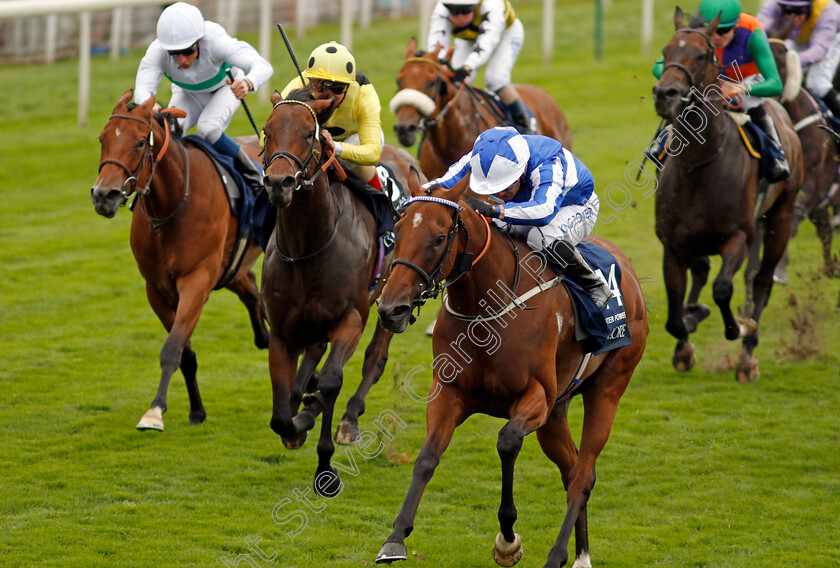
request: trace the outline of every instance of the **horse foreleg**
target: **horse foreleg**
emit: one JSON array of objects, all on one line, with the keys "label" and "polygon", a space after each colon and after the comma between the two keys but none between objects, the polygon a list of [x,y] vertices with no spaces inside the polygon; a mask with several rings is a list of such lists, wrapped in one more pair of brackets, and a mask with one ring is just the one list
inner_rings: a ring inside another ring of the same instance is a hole
[{"label": "horse foreleg", "polygon": [[253,271],[246,271],[240,270],[235,279],[228,284],[226,287],[235,293],[246,307],[249,314],[250,321],[254,334],[254,343],[260,349],[264,349],[268,347],[269,343],[269,333],[260,308],[260,298],[258,289]]},{"label": "horse foreleg", "polygon": [[[567,512],[557,539],[550,552],[544,568],[557,568],[564,565],[568,558],[568,545],[573,527],[577,525],[578,519],[583,515],[591,492],[595,483],[595,463],[609,437],[619,399],[623,393],[624,388],[615,388],[615,385],[626,385],[635,365],[624,364],[624,368],[630,368],[615,376],[610,376],[608,368],[604,367],[594,376],[587,379],[590,383],[583,394],[584,404],[584,415],[580,451],[575,464],[570,473],[570,483],[567,491]],[[577,566],[588,566],[588,556],[581,559]],[[609,376],[609,385],[600,384]]]},{"label": "horse foreleg", "polygon": [[370,343],[366,349],[362,373],[362,379],[357,390],[348,402],[346,411],[335,433],[335,441],[340,444],[349,444],[354,443],[360,433],[358,422],[359,416],[365,413],[365,399],[370,389],[381,377],[388,359],[388,349],[393,333],[384,329],[377,317],[376,329]]},{"label": "horse foreleg", "polygon": [[352,309],[343,316],[329,334],[330,352],[320,374],[319,381],[319,389],[323,402],[322,425],[317,450],[319,460],[314,483],[315,492],[324,497],[332,498],[338,495],[342,488],[339,475],[330,462],[334,452],[334,444],[332,438],[332,421],[336,400],[343,382],[343,368],[357,347],[364,325],[362,317],[358,310]]},{"label": "horse foreleg", "polygon": [[730,340],[735,340],[742,336],[742,330],[731,309],[731,300],[733,293],[733,276],[740,268],[748,253],[747,236],[743,231],[735,231],[724,244],[720,252],[723,261],[720,271],[713,284],[713,297],[721,312],[725,327],[725,337]]},{"label": "horse foreleg", "polygon": [[297,449],[305,442],[308,431],[314,427],[314,416],[303,413],[293,415],[290,403],[290,385],[295,375],[299,352],[291,350],[284,340],[277,336],[272,332],[270,336],[269,349],[269,369],[272,387],[272,415],[270,423],[270,427],[276,434],[280,435],[284,446],[290,449]]},{"label": "horse foreleg", "polygon": [[818,237],[822,245],[825,271],[828,276],[832,277],[836,275],[840,272],[840,268],[839,264],[832,256],[831,247],[833,236],[833,231],[831,223],[829,208],[827,206],[814,210],[810,217],[816,228]]},{"label": "horse foreleg", "polygon": [[443,453],[452,439],[455,428],[464,418],[462,405],[455,397],[452,389],[434,379],[432,386],[432,392],[439,388],[439,394],[429,402],[426,413],[427,431],[425,439],[414,465],[411,483],[401,509],[393,524],[393,530],[387,538],[376,558],[376,563],[389,563],[407,558],[407,549],[403,541],[412,533],[416,514],[424,489],[431,479]]},{"label": "horse foreleg", "polygon": [[510,414],[511,418],[498,434],[497,449],[501,460],[502,478],[502,493],[498,517],[500,525],[500,532],[494,541],[493,554],[496,563],[502,566],[514,566],[521,558],[523,553],[521,539],[513,530],[517,515],[513,494],[513,488],[515,463],[522,446],[524,436],[538,428],[545,421],[548,411],[545,390],[540,382],[533,380],[530,386],[512,409]]},{"label": "horse foreleg", "polygon": [[[297,371],[293,388],[290,397],[290,404],[292,415],[296,414],[303,399],[303,395],[304,391],[310,392],[317,391],[317,385],[310,384],[317,366],[327,349],[327,344],[323,343],[306,349]],[[321,411],[309,409],[316,415]],[[313,401],[317,397],[313,397]]]},{"label": "horse foreleg", "polygon": [[[571,474],[577,461],[578,451],[567,422],[567,411],[571,398],[554,406],[545,424],[537,430],[536,434],[541,447],[546,456],[556,465],[560,471],[564,487],[567,491],[572,481]],[[576,554],[573,568],[591,568],[589,548],[587,512],[585,505],[581,510],[575,523],[575,534]]]},{"label": "horse foreleg", "polygon": [[691,286],[686,303],[689,306],[697,304],[701,290],[706,284],[710,270],[711,265],[709,257],[705,256],[694,259],[689,263],[689,267],[691,275]]},{"label": "horse foreleg", "polygon": [[678,340],[671,362],[677,371],[689,371],[696,362],[693,346],[689,340],[690,329],[686,326],[684,301],[687,284],[687,265],[675,254],[666,248],[663,260],[663,271],[668,301],[668,315],[666,323],[666,330]]}]

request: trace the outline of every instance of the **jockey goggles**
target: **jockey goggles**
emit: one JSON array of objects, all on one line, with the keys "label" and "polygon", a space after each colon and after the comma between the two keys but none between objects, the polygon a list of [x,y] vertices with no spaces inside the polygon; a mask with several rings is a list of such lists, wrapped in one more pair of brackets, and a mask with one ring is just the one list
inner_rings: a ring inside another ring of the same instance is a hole
[{"label": "jockey goggles", "polygon": [[323,88],[329,91],[333,94],[338,95],[344,94],[347,90],[349,86],[347,83],[335,82],[334,81],[322,80],[321,83]]},{"label": "jockey goggles", "polygon": [[448,11],[450,15],[465,15],[470,13],[475,10],[475,5],[460,5],[444,4],[444,6]]},{"label": "jockey goggles", "polygon": [[720,27],[715,30],[714,35],[721,36],[721,37],[729,33],[734,27],[735,26],[730,26],[728,27]]},{"label": "jockey goggles", "polygon": [[810,9],[810,6],[781,4],[780,6],[781,12],[784,16],[793,15],[804,15],[808,13]]},{"label": "jockey goggles", "polygon": [[173,57],[180,56],[191,56],[197,51],[198,47],[198,41],[192,45],[186,48],[178,50],[168,50],[168,54]]}]

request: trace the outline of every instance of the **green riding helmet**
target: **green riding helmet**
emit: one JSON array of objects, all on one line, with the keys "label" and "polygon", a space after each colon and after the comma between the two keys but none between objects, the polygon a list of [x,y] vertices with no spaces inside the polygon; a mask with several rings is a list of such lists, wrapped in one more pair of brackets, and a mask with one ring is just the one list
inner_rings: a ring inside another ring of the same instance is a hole
[{"label": "green riding helmet", "polygon": [[737,25],[742,10],[740,0],[702,0],[699,7],[699,11],[706,25],[710,22],[721,12],[721,20],[719,24],[719,28],[727,28]]}]

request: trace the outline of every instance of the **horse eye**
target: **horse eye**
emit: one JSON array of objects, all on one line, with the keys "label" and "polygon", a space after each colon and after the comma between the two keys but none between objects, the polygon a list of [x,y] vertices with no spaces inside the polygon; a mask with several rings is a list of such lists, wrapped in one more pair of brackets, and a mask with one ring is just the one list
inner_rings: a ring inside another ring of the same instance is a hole
[{"label": "horse eye", "polygon": [[444,242],[447,236],[443,235],[439,235],[435,240],[433,247],[437,248],[441,246]]},{"label": "horse eye", "polygon": [[146,143],[146,141],[145,139],[141,139],[137,144],[137,148],[140,149],[144,147]]},{"label": "horse eye", "polygon": [[435,80],[429,80],[427,83],[427,87],[431,90],[433,90],[435,86]]}]

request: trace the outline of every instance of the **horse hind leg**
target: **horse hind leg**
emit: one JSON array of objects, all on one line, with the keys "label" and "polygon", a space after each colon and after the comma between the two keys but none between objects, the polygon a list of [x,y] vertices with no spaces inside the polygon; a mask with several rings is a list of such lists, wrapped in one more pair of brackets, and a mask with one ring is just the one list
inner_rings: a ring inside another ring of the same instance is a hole
[{"label": "horse hind leg", "polygon": [[733,293],[733,277],[743,263],[749,251],[747,245],[747,235],[742,231],[735,231],[723,246],[720,253],[723,260],[720,272],[713,283],[713,297],[721,312],[725,327],[725,337],[729,340],[734,340],[744,336],[746,330],[746,322],[737,322],[731,308],[731,300]]},{"label": "horse hind leg", "polygon": [[191,408],[189,417],[190,421],[190,425],[198,425],[204,422],[206,418],[206,413],[200,395],[197,380],[197,358],[188,341],[182,353],[180,367],[186,383]]},{"label": "horse hind leg", "polygon": [[707,282],[710,269],[710,262],[709,257],[700,257],[689,264],[691,276],[691,286],[685,307],[685,311],[683,319],[686,328],[690,334],[695,332],[699,324],[709,316],[711,312],[710,308],[704,304],[698,303],[700,292]]},{"label": "horse hind leg", "polygon": [[690,370],[696,362],[693,346],[689,340],[690,328],[686,325],[685,308],[684,302],[687,283],[687,265],[674,253],[666,248],[663,260],[663,271],[668,301],[668,312],[666,324],[666,330],[678,340],[672,359],[672,363],[675,369],[681,372]]},{"label": "horse hind leg", "polygon": [[365,399],[370,389],[380,378],[387,362],[389,345],[394,333],[385,330],[377,318],[376,328],[370,343],[366,349],[362,373],[362,380],[357,390],[348,402],[346,410],[338,427],[335,434],[335,442],[341,444],[350,444],[355,442],[360,433],[358,422],[359,418],[365,411]]}]

